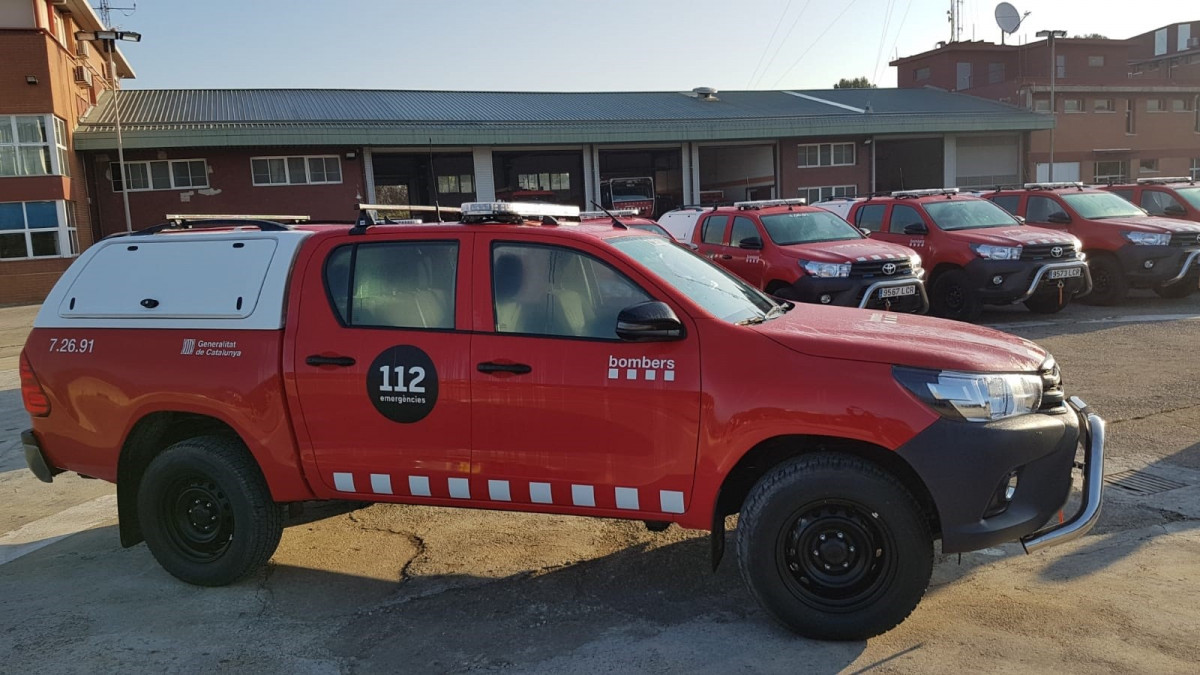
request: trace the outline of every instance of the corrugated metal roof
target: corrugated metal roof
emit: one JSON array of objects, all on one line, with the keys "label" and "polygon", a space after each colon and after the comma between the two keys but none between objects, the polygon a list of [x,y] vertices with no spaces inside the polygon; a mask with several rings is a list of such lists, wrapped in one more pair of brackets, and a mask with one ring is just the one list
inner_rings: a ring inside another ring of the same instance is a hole
[{"label": "corrugated metal roof", "polygon": [[[121,121],[126,144],[137,147],[192,145],[294,143],[306,135],[335,133],[341,143],[413,142],[413,133],[437,138],[437,142],[503,143],[510,142],[606,142],[649,133],[671,135],[658,140],[741,138],[759,138],[761,134],[805,135],[805,129],[839,128],[838,133],[884,133],[909,131],[914,123],[924,131],[1025,130],[1048,128],[1051,118],[992,101],[933,89],[899,89],[719,92],[714,100],[702,100],[690,92],[547,93],[352,90],[259,90],[129,90],[120,92]],[[81,123],[76,142],[81,149],[112,147],[114,114],[112,93],[107,93]],[[259,130],[272,139],[258,143],[237,141],[248,130]],[[519,129],[518,140],[489,140],[489,130],[506,137]]]}]

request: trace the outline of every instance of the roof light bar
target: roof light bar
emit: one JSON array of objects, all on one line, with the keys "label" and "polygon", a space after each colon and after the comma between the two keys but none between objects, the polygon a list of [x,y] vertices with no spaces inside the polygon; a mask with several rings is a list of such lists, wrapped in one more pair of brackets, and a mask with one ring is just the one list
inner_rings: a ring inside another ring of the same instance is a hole
[{"label": "roof light bar", "polygon": [[789,199],[782,199],[762,200],[742,201],[734,202],[733,207],[741,209],[753,209],[766,208],[780,206],[800,206],[807,205],[807,200],[803,198],[793,198]]},{"label": "roof light bar", "polygon": [[579,213],[580,220],[602,219],[608,219],[610,214],[617,217],[635,217],[639,215],[639,209],[614,209],[606,213],[603,211],[584,211]]},{"label": "roof light bar", "polygon": [[1063,182],[1035,182],[1022,184],[1024,189],[1042,189],[1079,188],[1085,187],[1084,182],[1074,181],[1065,181]]},{"label": "roof light bar", "polygon": [[959,194],[959,189],[955,187],[953,188],[944,188],[924,189],[904,190],[894,191],[890,193],[891,197],[912,197],[935,196]]},{"label": "roof light bar", "polygon": [[468,202],[462,204],[461,209],[463,217],[516,216],[528,219],[547,217],[557,217],[580,218],[580,209],[576,206],[522,202]]},{"label": "roof light bar", "polygon": [[1154,178],[1141,178],[1137,180],[1137,184],[1158,184],[1181,183],[1195,183],[1195,179],[1190,177],[1156,177]]}]

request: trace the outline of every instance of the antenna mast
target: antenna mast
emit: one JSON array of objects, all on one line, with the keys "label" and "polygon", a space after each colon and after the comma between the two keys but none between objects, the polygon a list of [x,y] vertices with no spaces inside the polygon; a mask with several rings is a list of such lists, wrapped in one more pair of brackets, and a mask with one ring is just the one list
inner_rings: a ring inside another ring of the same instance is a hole
[{"label": "antenna mast", "polygon": [[102,23],[106,29],[112,29],[111,16],[111,11],[116,10],[122,12],[128,12],[127,16],[136,10],[136,2],[133,2],[131,7],[111,7],[109,0],[100,0],[99,6],[94,8],[100,15]]},{"label": "antenna mast", "polygon": [[961,40],[963,28],[963,0],[951,0],[951,4],[949,13],[949,19],[951,26],[951,31],[950,42],[957,42]]}]

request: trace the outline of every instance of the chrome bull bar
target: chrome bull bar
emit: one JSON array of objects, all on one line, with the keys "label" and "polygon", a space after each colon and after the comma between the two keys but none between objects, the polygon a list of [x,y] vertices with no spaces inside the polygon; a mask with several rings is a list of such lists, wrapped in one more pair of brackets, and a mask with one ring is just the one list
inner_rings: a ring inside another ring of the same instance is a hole
[{"label": "chrome bull bar", "polygon": [[1090,293],[1094,287],[1087,262],[1083,259],[1076,261],[1046,264],[1039,268],[1026,293],[1018,299],[1013,301],[1013,304],[1021,303],[1031,298],[1036,292],[1043,278],[1050,270],[1082,268],[1082,274],[1085,284],[1085,290],[1071,297],[1082,297]]}]

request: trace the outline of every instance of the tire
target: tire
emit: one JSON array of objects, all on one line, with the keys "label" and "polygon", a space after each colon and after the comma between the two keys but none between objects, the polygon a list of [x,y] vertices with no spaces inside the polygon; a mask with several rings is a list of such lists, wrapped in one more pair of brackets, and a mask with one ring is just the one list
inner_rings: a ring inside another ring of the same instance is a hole
[{"label": "tire", "polygon": [[252,457],[239,441],[223,437],[206,436],[181,441],[169,447],[151,461],[142,479],[138,493],[138,513],[147,546],[163,568],[182,581],[201,586],[223,586],[242,579],[265,565],[279,544],[283,526],[283,510],[271,498],[264,478]]},{"label": "tire", "polygon": [[766,287],[764,291],[767,295],[786,300],[794,300],[790,285],[784,282],[776,280],[769,283]]},{"label": "tire", "polygon": [[1087,262],[1093,282],[1093,291],[1082,298],[1081,302],[1094,305],[1110,306],[1120,303],[1126,296],[1128,292],[1128,284],[1123,270],[1119,262],[1114,256],[1107,254],[1090,254]]},{"label": "tire", "polygon": [[982,304],[975,290],[971,286],[966,272],[960,269],[953,269],[940,274],[933,283],[931,295],[931,310],[934,315],[955,320],[970,322],[978,318],[982,311]]},{"label": "tire", "polygon": [[1196,291],[1200,280],[1194,275],[1190,275],[1173,284],[1169,285],[1158,285],[1153,288],[1154,292],[1162,298],[1167,299],[1181,299],[1189,296]]},{"label": "tire", "polygon": [[933,561],[933,543],[927,522],[913,496],[895,477],[863,459],[844,455],[816,454],[792,459],[767,472],[751,490],[742,509],[737,530],[738,564],[745,582],[762,607],[781,624],[804,637],[829,640],[862,640],[886,632],[907,618],[923,596],[929,584]]},{"label": "tire", "polygon": [[1071,297],[1069,293],[1064,290],[1061,303],[1059,300],[1059,294],[1055,292],[1040,293],[1031,297],[1023,303],[1029,311],[1039,314],[1052,314],[1057,313],[1069,305]]}]

